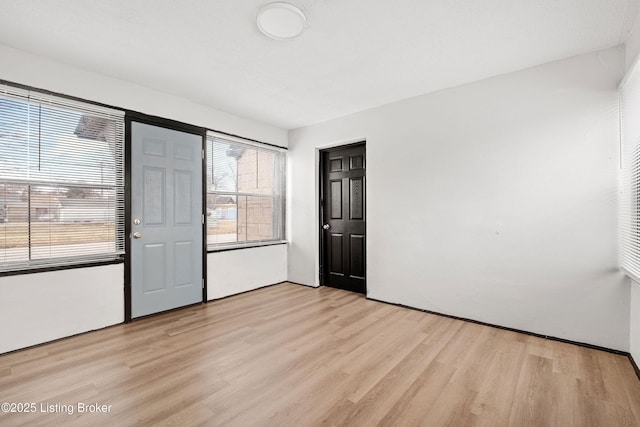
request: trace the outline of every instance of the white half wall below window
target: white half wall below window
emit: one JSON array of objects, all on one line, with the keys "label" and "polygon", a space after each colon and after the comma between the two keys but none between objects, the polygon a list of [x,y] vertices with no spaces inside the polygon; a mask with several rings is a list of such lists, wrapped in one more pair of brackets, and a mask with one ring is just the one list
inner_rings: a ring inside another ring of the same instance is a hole
[{"label": "white half wall below window", "polygon": [[207,267],[207,296],[209,300],[217,299],[285,281],[287,280],[287,245],[283,244],[273,245],[210,253],[208,254]]},{"label": "white half wall below window", "polygon": [[111,265],[0,277],[0,354],[121,323],[124,321],[124,264]]}]

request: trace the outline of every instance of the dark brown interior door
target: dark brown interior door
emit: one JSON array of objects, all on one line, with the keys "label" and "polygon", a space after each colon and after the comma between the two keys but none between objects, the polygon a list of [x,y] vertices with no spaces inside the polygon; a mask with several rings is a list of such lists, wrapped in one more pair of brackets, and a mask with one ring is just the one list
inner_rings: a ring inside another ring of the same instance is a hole
[{"label": "dark brown interior door", "polygon": [[322,192],[321,196],[322,230],[321,246],[322,260],[321,270],[322,284],[333,287],[366,294],[366,265],[365,186],[365,143],[322,151]]}]

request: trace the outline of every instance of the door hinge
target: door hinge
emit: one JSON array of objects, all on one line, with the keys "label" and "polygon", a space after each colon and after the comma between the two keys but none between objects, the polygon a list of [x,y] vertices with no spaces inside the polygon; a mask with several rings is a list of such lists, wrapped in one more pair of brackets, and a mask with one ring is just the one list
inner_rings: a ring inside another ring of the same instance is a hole
[{"label": "door hinge", "polygon": [[206,288],[205,287],[205,281],[203,277],[202,282],[202,289]]},{"label": "door hinge", "polygon": [[205,216],[203,213],[201,216],[201,222],[204,226],[205,222]]},{"label": "door hinge", "polygon": [[203,148],[201,151],[201,157],[204,161],[205,157],[205,151]]}]

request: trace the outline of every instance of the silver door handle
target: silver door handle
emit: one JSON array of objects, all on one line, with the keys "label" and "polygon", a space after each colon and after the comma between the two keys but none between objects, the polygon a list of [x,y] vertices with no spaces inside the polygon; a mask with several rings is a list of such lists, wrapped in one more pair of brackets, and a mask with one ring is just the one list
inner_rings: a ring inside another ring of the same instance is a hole
[{"label": "silver door handle", "polygon": [[142,233],[139,232],[135,232],[133,235],[134,238],[136,239],[140,239],[142,237]]},{"label": "silver door handle", "polygon": [[327,230],[331,228],[330,224],[324,224],[322,228],[325,230]]}]

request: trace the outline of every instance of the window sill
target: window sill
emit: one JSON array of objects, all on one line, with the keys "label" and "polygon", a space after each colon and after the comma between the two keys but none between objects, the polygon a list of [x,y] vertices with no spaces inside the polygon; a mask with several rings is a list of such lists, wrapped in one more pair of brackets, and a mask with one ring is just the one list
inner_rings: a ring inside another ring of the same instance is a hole
[{"label": "window sill", "polygon": [[87,268],[116,264],[120,264],[124,263],[124,258],[117,258],[112,260],[96,261],[82,262],[70,264],[45,266],[15,270],[9,270],[0,272],[0,277],[28,274],[41,273],[64,270]]},{"label": "window sill", "polygon": [[625,268],[623,267],[621,267],[621,271],[631,280],[636,284],[640,285],[640,277],[637,276]]},{"label": "window sill", "polygon": [[212,249],[207,249],[207,253],[213,253],[230,251],[235,250],[247,249],[260,247],[282,245],[289,243],[285,240],[278,240],[280,241],[258,242],[252,242],[244,244],[231,244],[214,248]]}]

